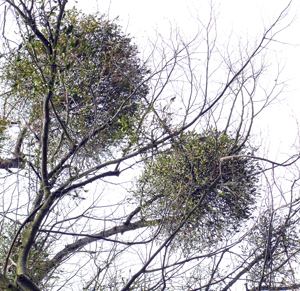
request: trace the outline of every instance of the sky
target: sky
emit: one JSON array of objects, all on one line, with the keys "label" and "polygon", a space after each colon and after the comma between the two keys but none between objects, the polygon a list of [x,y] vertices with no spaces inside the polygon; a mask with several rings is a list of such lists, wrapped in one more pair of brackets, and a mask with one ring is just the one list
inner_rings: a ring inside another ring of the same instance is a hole
[{"label": "sky", "polygon": [[[281,102],[266,109],[262,116],[257,119],[254,131],[259,136],[266,136],[266,139],[262,141],[264,154],[272,160],[282,162],[291,151],[291,144],[299,145],[297,117],[300,122],[300,75],[299,71],[300,63],[300,22],[298,17],[300,13],[300,1],[294,1],[288,16],[282,24],[283,27],[290,25],[277,36],[278,43],[271,47],[275,51],[270,51],[269,63],[274,66],[274,75],[278,69],[277,64],[284,68],[279,81],[285,82],[286,86],[280,98]],[[167,37],[170,35],[170,29],[176,27],[188,37],[193,37],[197,30],[196,19],[198,18],[204,22],[209,18],[209,0],[194,1],[190,0],[154,0],[150,1],[136,0],[78,0],[76,6],[87,13],[98,12],[107,14],[110,19],[119,18],[119,22],[127,33],[134,37],[138,46],[145,48],[149,37],[154,39],[157,32]],[[265,28],[269,26],[286,6],[289,1],[283,0],[216,0],[214,5],[217,17],[218,38],[225,42],[230,36],[239,40],[251,41],[259,38]]]},{"label": "sky", "polygon": [[[99,12],[107,14],[110,19],[119,18],[119,22],[127,33],[134,37],[137,46],[145,47],[149,37],[155,37],[157,31],[168,38],[171,28],[177,27],[188,37],[193,37],[197,30],[196,19],[200,18],[204,23],[209,17],[209,0],[194,1],[190,0],[154,0],[150,1],[140,0],[77,0],[77,3],[70,1],[69,7],[74,5],[87,13]],[[279,43],[275,46],[276,54],[271,53],[271,57],[274,57],[275,71],[278,58],[285,68],[281,76],[282,80],[286,80],[287,87],[282,95],[282,102],[267,109],[263,117],[258,119],[256,130],[261,130],[270,137],[266,146],[270,148],[274,155],[287,152],[297,137],[297,119],[300,115],[300,75],[299,71],[300,63],[300,23],[299,18],[295,18],[290,26],[280,34],[278,39],[286,44]],[[216,0],[214,6],[217,12],[218,34],[221,41],[233,36],[240,39],[255,39],[260,36],[264,28],[268,26],[279,14],[289,1],[283,0],[219,0],[219,5]],[[295,0],[286,22],[287,24],[300,14],[300,6],[299,1]]]},{"label": "sky", "polygon": [[[177,0],[154,0],[150,1],[132,0],[87,0],[78,0],[74,5],[87,13],[99,12],[106,15],[111,19],[118,17],[119,24],[123,26],[124,30],[134,38],[137,45],[142,48],[147,47],[148,38],[154,38],[157,32],[166,37],[170,36],[170,30],[176,27],[187,37],[193,37],[197,30],[197,18],[204,22],[208,19],[210,12],[209,8],[210,0],[200,0],[196,1],[190,0],[181,1]],[[289,26],[277,36],[278,44],[272,47],[277,53],[271,52],[271,63],[275,63],[274,70],[277,70],[277,61],[283,69],[280,78],[286,85],[281,96],[282,102],[269,108],[256,124],[257,128],[270,137],[268,143],[274,153],[280,152],[286,152],[290,145],[294,143],[298,134],[298,125],[296,120],[299,114],[300,102],[300,75],[298,69],[300,65],[300,36],[299,31],[300,23],[299,19],[300,11],[300,5],[298,1],[293,1],[288,16],[282,24],[283,27]],[[258,39],[264,29],[277,18],[280,12],[285,8],[289,1],[283,0],[223,0],[221,1],[213,1],[217,19],[218,38],[225,41],[229,36],[242,40],[253,40]]]},{"label": "sky", "polygon": [[[169,22],[175,23],[187,34],[193,31],[193,19],[199,15],[204,21],[208,16],[210,0],[188,0],[184,1],[174,0],[154,0],[150,1],[130,0],[88,0],[89,5],[86,5],[87,1],[82,0],[78,0],[76,6],[89,13],[97,11],[108,15],[111,20],[118,16],[124,26],[135,36],[143,34],[150,35],[153,29],[158,28],[160,32],[169,33]],[[219,11],[218,20],[220,27],[227,31],[234,27],[235,31],[245,33],[251,31],[257,32],[262,27],[261,22],[267,24],[275,18],[282,9],[286,6],[289,1],[285,0],[259,0],[225,0],[219,1],[216,0],[212,2],[215,10]],[[297,9],[299,9],[299,5],[293,4],[291,14],[297,13]]]}]

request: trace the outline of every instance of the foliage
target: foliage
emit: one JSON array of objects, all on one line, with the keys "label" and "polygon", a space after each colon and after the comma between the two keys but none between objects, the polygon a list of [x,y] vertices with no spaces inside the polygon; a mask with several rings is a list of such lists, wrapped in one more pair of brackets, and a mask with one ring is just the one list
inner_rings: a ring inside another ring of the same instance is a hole
[{"label": "foliage", "polygon": [[221,163],[220,158],[234,154],[239,155],[246,154],[246,145],[237,144],[235,138],[226,133],[211,130],[200,134],[193,132],[183,134],[173,144],[171,149],[156,156],[146,163],[145,170],[138,182],[138,188],[135,195],[142,205],[149,200],[155,200],[152,206],[143,208],[141,215],[146,218],[159,218],[164,220],[164,228],[168,235],[176,229],[178,222],[191,215],[180,231],[181,235],[187,246],[193,247],[200,242],[201,247],[206,242],[210,245],[220,240],[224,231],[229,232],[237,230],[242,221],[246,219],[251,215],[256,200],[259,193],[257,173],[259,166],[249,158],[244,157],[227,159]]},{"label": "foliage", "polygon": [[[119,144],[122,139],[129,135],[138,117],[139,108],[143,103],[143,99],[148,91],[148,87],[144,81],[149,72],[138,57],[138,51],[131,38],[123,34],[119,26],[115,23],[96,15],[87,15],[74,9],[65,11],[62,19],[60,35],[55,48],[56,61],[54,66],[52,62],[53,56],[48,54],[42,41],[32,33],[28,31],[22,35],[23,40],[19,47],[12,50],[1,66],[1,81],[5,83],[9,93],[5,97],[9,101],[6,105],[4,118],[9,119],[27,120],[36,133],[37,137],[41,136],[44,100],[45,95],[49,89],[47,85],[51,79],[53,69],[55,65],[56,74],[53,86],[52,108],[50,114],[52,126],[52,130],[49,136],[54,147],[53,152],[57,151],[57,146],[64,151],[67,138],[75,142],[87,137],[91,139],[90,146],[85,148],[83,155],[95,158],[95,152],[100,152],[106,149],[111,145]],[[50,38],[54,38],[53,31],[55,27],[56,15],[50,17],[51,30],[46,27],[41,31]],[[66,128],[62,137],[59,133],[59,129],[62,125]],[[94,129],[101,127],[102,131],[92,135]],[[23,108],[20,115],[19,108]],[[109,135],[106,131],[109,126]]]}]

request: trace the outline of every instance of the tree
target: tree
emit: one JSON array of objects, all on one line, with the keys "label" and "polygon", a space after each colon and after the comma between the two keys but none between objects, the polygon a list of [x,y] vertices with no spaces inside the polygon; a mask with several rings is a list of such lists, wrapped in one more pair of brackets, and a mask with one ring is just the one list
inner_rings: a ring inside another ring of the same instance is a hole
[{"label": "tree", "polygon": [[[0,287],[5,290],[183,290],[227,290],[246,281],[248,290],[292,290],[298,288],[300,280],[296,272],[299,257],[298,196],[294,194],[298,186],[298,151],[283,163],[272,161],[261,155],[251,135],[256,116],[266,108],[282,89],[277,82],[262,95],[258,85],[267,68],[260,57],[268,46],[272,45],[290,6],[290,3],[253,46],[239,46],[240,55],[232,55],[229,50],[220,56],[214,31],[216,19],[212,10],[208,25],[200,22],[201,32],[192,40],[184,41],[177,31],[169,43],[162,39],[154,44],[147,62],[143,63],[131,38],[123,34],[119,26],[101,16],[84,14],[74,9],[66,9],[67,1],[18,1],[4,0],[2,29],[3,37],[1,72],[1,177],[4,182],[1,194],[2,201],[0,254],[1,258]],[[281,176],[291,181],[277,188],[284,192],[288,186],[291,201],[276,199],[276,188]],[[10,19],[18,31],[16,42],[12,41],[7,29]],[[131,177],[132,186],[123,183],[126,173]],[[290,175],[280,174],[283,169],[288,169]],[[205,51],[205,61],[197,55]],[[270,197],[271,204],[260,206]]]}]

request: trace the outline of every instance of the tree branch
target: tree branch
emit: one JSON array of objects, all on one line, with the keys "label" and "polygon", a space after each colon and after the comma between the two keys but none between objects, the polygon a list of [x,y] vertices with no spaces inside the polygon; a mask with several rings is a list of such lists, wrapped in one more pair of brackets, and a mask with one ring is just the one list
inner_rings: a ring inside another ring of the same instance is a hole
[{"label": "tree branch", "polygon": [[5,169],[9,171],[9,169],[17,168],[18,169],[24,169],[24,162],[22,158],[20,157],[15,157],[17,158],[5,159],[1,159],[0,157],[0,169]]},{"label": "tree branch", "polygon": [[21,291],[22,291],[22,290],[18,288],[15,284],[11,283],[4,275],[0,273],[0,289],[3,290],[4,290]]},{"label": "tree branch", "polygon": [[[74,243],[68,245],[64,247],[64,249],[57,253],[46,265],[42,272],[41,278],[45,277],[48,273],[52,271],[52,269],[59,265],[60,263],[80,249],[87,245],[91,243],[120,233],[122,234],[129,231],[145,227],[156,224],[159,221],[155,220],[156,221],[139,221],[125,225],[116,226],[107,230],[91,235],[89,235],[84,238],[80,239]],[[49,232],[46,230],[41,230],[44,232]],[[48,231],[51,233],[52,231]]]}]

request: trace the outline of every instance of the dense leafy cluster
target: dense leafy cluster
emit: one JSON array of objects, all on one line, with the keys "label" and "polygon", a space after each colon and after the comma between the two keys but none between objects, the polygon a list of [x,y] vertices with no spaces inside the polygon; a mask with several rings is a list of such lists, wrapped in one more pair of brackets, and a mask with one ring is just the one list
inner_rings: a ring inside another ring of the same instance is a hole
[{"label": "dense leafy cluster", "polygon": [[[65,127],[71,139],[76,142],[87,137],[91,139],[92,148],[85,148],[85,155],[94,155],[95,150],[102,150],[119,141],[132,130],[144,97],[148,92],[148,86],[145,81],[148,71],[138,57],[138,52],[136,46],[132,44],[131,39],[122,33],[120,27],[116,24],[96,15],[86,15],[74,9],[64,12],[59,37],[53,55],[48,53],[44,43],[34,35],[29,33],[23,35],[23,40],[20,46],[11,51],[2,65],[1,72],[2,81],[8,88],[5,118],[29,122],[31,129],[35,131],[36,137],[41,136],[44,100],[50,90],[49,85],[55,69],[55,80],[52,88],[53,92],[51,112],[51,133],[49,137],[54,145],[63,148],[63,142],[66,137],[60,135],[61,123]],[[42,32],[51,39],[55,39],[55,17],[53,17],[53,27],[45,27]],[[56,65],[53,69],[53,58],[56,58]],[[22,112],[20,117],[20,107]]]},{"label": "dense leafy cluster", "polygon": [[161,154],[151,161],[147,162],[146,169],[140,179],[136,195],[143,205],[147,201],[152,200],[154,205],[143,209],[143,215],[153,219],[160,218],[166,220],[165,231],[169,232],[174,231],[180,222],[189,216],[188,220],[181,229],[181,233],[185,236],[207,240],[211,243],[220,236],[224,229],[231,231],[237,229],[241,221],[249,217],[256,197],[258,194],[256,174],[258,167],[250,158],[234,158],[225,160],[221,163],[220,158],[233,154],[244,154],[245,150],[243,146],[236,144],[235,139],[224,133],[215,131],[201,134],[191,133],[184,134],[168,152]]}]

